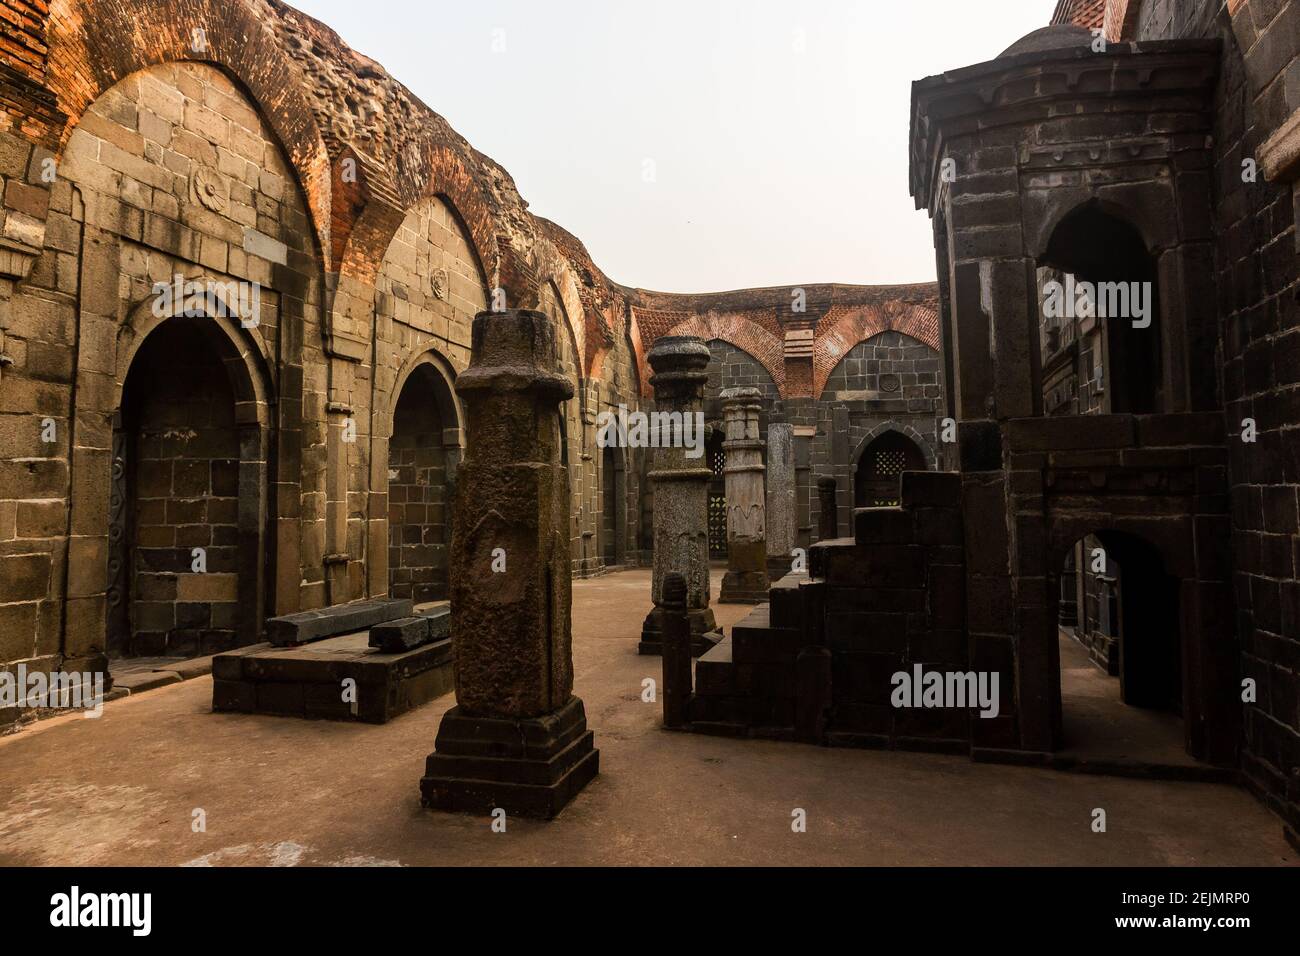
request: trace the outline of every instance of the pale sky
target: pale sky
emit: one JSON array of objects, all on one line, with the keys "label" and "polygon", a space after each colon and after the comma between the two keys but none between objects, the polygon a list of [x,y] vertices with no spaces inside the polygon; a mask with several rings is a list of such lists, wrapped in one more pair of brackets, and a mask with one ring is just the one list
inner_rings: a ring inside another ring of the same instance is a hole
[{"label": "pale sky", "polygon": [[617,283],[668,292],[700,292],[817,282],[892,283],[932,281],[936,271],[929,220],[908,195],[909,84],[915,79],[993,58],[1025,33],[1048,24],[1056,0],[648,0],[289,0],[337,31],[353,48],[376,60],[479,149],[508,169],[533,212],[555,221],[583,240],[598,266]]}]

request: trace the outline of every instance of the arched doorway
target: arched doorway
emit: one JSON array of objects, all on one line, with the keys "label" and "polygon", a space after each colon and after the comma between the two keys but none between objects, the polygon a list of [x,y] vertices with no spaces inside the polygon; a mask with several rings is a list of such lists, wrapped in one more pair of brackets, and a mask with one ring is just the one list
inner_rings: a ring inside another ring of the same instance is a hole
[{"label": "arched doorway", "polygon": [[130,362],[114,422],[109,541],[108,653],[129,656],[209,654],[257,642],[261,634],[266,508],[266,440],[254,411],[247,367],[213,317],[181,316],[165,320],[146,335]]},{"label": "arched doorway", "polygon": [[601,467],[602,517],[601,528],[602,558],[606,568],[621,565],[620,529],[623,523],[624,503],[624,473],[621,463],[621,457],[615,447],[608,445],[602,449]]},{"label": "arched doorway", "polygon": [[[1077,341],[1077,373],[1081,395],[1079,411],[1102,411],[1111,413],[1148,414],[1164,410],[1160,338],[1158,268],[1141,235],[1133,226],[1094,203],[1085,204],[1064,218],[1055,230],[1038,266],[1054,271],[1057,281],[1065,284],[1067,304],[1078,308],[1078,286],[1066,283],[1067,276],[1077,283],[1090,283],[1096,291],[1094,313],[1104,304],[1109,316],[1068,316],[1060,320],[1075,323],[1071,335],[1059,335],[1062,341]],[[1148,310],[1145,319],[1136,315],[1139,302]],[[1130,294],[1137,287],[1141,300]]]},{"label": "arched doorway", "polygon": [[1186,745],[1182,668],[1180,581],[1168,572],[1159,550],[1133,534],[1101,529],[1078,540],[1062,563],[1059,609],[1066,611],[1068,594],[1070,611],[1057,616],[1060,632],[1062,742],[1065,749],[1152,760],[1183,759]]},{"label": "arched doorway", "polygon": [[446,599],[449,592],[448,558],[452,527],[455,471],[459,463],[459,421],[450,385],[441,368],[427,360],[416,366],[403,384],[394,408],[392,432],[388,444],[389,550],[389,595],[421,603]]},{"label": "arched doorway", "polygon": [[854,475],[854,504],[855,508],[894,506],[899,505],[899,482],[903,471],[926,471],[926,458],[919,446],[905,434],[895,431],[885,431],[869,443],[862,451],[856,464]]}]

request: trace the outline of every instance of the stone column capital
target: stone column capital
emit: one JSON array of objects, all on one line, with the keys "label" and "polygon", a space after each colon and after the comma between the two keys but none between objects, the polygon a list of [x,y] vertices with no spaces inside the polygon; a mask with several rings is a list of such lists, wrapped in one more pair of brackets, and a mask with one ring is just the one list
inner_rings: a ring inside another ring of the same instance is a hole
[{"label": "stone column capital", "polygon": [[688,402],[697,396],[707,379],[707,367],[712,355],[703,340],[694,336],[667,336],[656,339],[647,355],[647,360],[652,369],[650,384],[654,389],[657,402],[663,407],[679,402]]},{"label": "stone column capital", "polygon": [[476,358],[471,367],[458,376],[455,387],[458,393],[467,398],[482,389],[498,392],[528,392],[543,400],[558,402],[572,398],[575,393],[574,384],[559,370],[556,324],[543,313],[531,310],[509,310],[501,312],[481,312],[472,325],[472,354]]}]

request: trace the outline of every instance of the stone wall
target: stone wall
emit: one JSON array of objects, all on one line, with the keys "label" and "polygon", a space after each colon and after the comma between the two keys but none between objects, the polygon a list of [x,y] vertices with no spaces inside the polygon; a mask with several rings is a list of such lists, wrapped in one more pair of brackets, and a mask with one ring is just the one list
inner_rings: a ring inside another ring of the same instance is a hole
[{"label": "stone wall", "polygon": [[[1137,26],[1137,38],[1216,37],[1223,43],[1222,70],[1215,96],[1214,164],[1215,272],[1226,419],[1229,443],[1237,639],[1242,657],[1242,674],[1257,683],[1259,700],[1245,704],[1245,770],[1253,785],[1276,807],[1290,801],[1293,827],[1300,817],[1300,695],[1300,523],[1296,504],[1300,483],[1300,281],[1296,222],[1300,198],[1294,181],[1269,181],[1263,170],[1262,149],[1287,109],[1300,110],[1300,93],[1257,99],[1259,94],[1300,76],[1296,47],[1300,42],[1300,3],[1228,3],[1232,16],[1217,2],[1174,3],[1169,0],[1145,0]],[[1258,425],[1258,441],[1241,442],[1241,423],[1249,417]],[[1255,161],[1262,169],[1256,177],[1242,176],[1245,161]],[[1243,38],[1253,55],[1243,57]]]}]

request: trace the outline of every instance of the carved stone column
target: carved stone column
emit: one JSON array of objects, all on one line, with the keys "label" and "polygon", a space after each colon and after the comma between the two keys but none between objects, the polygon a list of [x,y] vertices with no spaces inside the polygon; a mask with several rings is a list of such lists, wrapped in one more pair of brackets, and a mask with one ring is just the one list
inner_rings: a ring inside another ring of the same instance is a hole
[{"label": "carved stone column", "polygon": [[671,336],[658,339],[646,356],[653,371],[650,381],[655,391],[655,416],[675,416],[682,433],[674,438],[670,431],[660,430],[659,447],[651,448],[652,466],[649,477],[653,490],[653,532],[654,548],[652,598],[656,606],[645,619],[639,650],[642,654],[661,654],[662,640],[661,606],[664,577],[671,572],[681,573],[686,579],[693,652],[698,656],[722,640],[711,608],[707,530],[707,489],[712,474],[704,454],[703,395],[710,353],[703,340],[692,336]]},{"label": "carved stone column", "polygon": [[727,436],[723,446],[726,453],[725,475],[728,531],[728,570],[723,579],[719,602],[757,604],[767,600],[768,582],[766,554],[765,492],[763,454],[764,443],[759,434],[759,416],[761,409],[761,391],[752,387],[739,387],[722,391]]},{"label": "carved stone column", "polygon": [[470,366],[455,383],[466,412],[468,444],[457,477],[456,515],[451,554],[451,632],[456,655],[456,705],[444,716],[420,786],[425,807],[484,813],[500,808],[511,814],[551,818],[598,772],[598,759],[581,700],[572,695],[568,474],[561,462],[560,403],[573,395],[573,385],[558,369],[555,325],[540,311],[481,312],[474,320]]},{"label": "carved stone column", "polygon": [[792,562],[792,553],[797,541],[797,492],[793,425],[786,423],[773,423],[768,426],[766,457],[766,515],[767,568],[770,581],[776,581],[789,572]]}]

